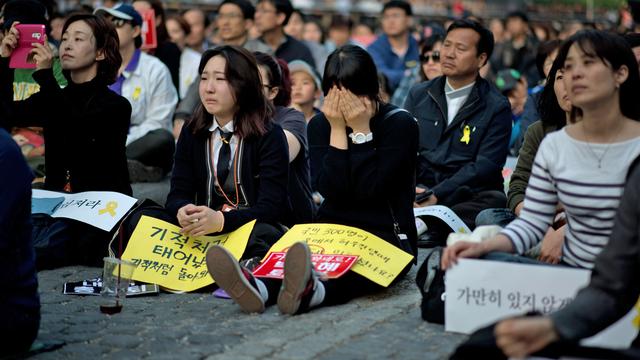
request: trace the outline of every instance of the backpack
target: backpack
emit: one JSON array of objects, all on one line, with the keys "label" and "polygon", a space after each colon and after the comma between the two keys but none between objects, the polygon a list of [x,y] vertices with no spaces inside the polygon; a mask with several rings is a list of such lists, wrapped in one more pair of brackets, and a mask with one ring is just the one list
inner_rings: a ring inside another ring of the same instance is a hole
[{"label": "backpack", "polygon": [[416,277],[416,283],[420,291],[422,298],[420,307],[423,320],[433,323],[444,324],[444,301],[443,297],[445,290],[444,276],[445,271],[441,269],[440,265],[442,253],[444,248],[439,246],[434,248],[427,256],[419,268]]}]

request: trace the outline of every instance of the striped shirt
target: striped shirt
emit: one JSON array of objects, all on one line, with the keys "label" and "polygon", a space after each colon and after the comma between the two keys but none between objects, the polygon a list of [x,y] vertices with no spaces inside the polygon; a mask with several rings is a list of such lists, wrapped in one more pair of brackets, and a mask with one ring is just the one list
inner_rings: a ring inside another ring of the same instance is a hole
[{"label": "striped shirt", "polygon": [[[573,139],[563,129],[546,136],[539,148],[535,158],[520,217],[507,226],[502,233],[510,239],[517,253],[522,254],[542,240],[547,230],[553,223],[558,202],[563,204],[567,219],[562,255],[562,260],[569,265],[577,267],[591,269],[596,257],[607,243],[613,227],[615,215],[624,186],[629,165],[640,153],[640,137],[622,142],[609,144],[593,144]],[[602,156],[601,168],[598,168],[598,160]]]}]

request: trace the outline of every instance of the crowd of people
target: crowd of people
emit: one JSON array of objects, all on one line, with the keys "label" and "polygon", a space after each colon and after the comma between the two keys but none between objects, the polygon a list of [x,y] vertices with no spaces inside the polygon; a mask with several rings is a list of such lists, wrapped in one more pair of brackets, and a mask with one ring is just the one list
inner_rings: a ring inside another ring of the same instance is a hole
[{"label": "crowd of people", "polygon": [[[443,205],[451,209],[471,230],[482,225],[501,225],[502,232],[479,243],[460,241],[443,249],[440,267],[446,271],[462,257],[593,270],[592,281],[569,306],[548,317],[515,318],[496,324],[493,343],[503,355],[519,357],[595,334],[626,313],[640,295],[634,276],[640,272],[637,159],[640,154],[640,107],[635,98],[640,91],[640,38],[631,25],[623,35],[588,24],[571,23],[562,31],[537,31],[523,11],[484,21],[470,13],[442,24],[430,22],[417,25],[410,3],[399,0],[386,1],[380,14],[380,33],[343,15],[334,15],[325,34],[322,24],[295,9],[288,0],[222,0],[214,17],[197,7],[168,16],[160,0],[138,0],[95,9],[82,8],[68,14],[56,14],[48,1],[10,0],[2,4],[0,56],[0,128],[0,164],[7,174],[0,181],[0,257],[3,270],[1,304],[0,337],[16,340],[0,352],[25,351],[38,333],[39,313],[36,270],[79,264],[99,266],[113,234],[76,221],[29,213],[31,187],[63,192],[112,191],[132,195],[131,183],[170,180],[166,204],[138,207],[119,229],[132,229],[143,214],[178,225],[184,234],[193,237],[234,231],[251,220],[257,220],[244,253],[238,260],[223,247],[214,245],[206,254],[210,277],[246,312],[262,312],[275,303],[283,314],[298,314],[322,306],[339,304],[385,288],[354,271],[330,281],[314,271],[308,244],[299,241],[287,250],[283,281],[253,277],[252,270],[292,225],[317,222],[347,225],[366,230],[418,259],[418,248],[445,247],[451,228],[433,217],[414,217],[414,208]],[[29,55],[34,69],[10,69],[9,60],[21,41],[20,24],[46,24],[46,42],[34,43]],[[143,46],[144,11],[155,11],[156,46]],[[515,171],[505,192],[503,170],[508,155],[518,155]],[[474,355],[473,344],[465,344],[455,356]],[[393,283],[401,279],[414,263],[409,263]],[[574,348],[556,346],[558,356]]]}]

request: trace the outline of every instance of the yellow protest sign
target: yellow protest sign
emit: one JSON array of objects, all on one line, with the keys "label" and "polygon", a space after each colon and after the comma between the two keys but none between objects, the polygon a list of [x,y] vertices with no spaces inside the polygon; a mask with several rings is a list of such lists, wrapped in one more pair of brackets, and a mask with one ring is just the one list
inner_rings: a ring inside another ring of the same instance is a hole
[{"label": "yellow protest sign", "polygon": [[255,223],[255,221],[248,223],[231,233],[214,236],[204,236],[193,238],[181,234],[179,227],[158,219],[146,216],[142,216],[131,237],[126,249],[122,255],[122,259],[131,261],[138,264],[132,278],[139,281],[157,284],[169,289],[181,291],[192,291],[213,283],[213,279],[209,276],[206,264],[206,252],[211,246],[220,245],[226,248],[238,259],[244,252]]},{"label": "yellow protest sign", "polygon": [[270,253],[285,251],[296,242],[303,241],[309,245],[312,253],[323,254],[357,255],[359,258],[351,270],[385,287],[390,284],[413,258],[413,256],[392,245],[386,241],[368,232],[354,227],[332,224],[300,224],[293,227],[270,249]]}]

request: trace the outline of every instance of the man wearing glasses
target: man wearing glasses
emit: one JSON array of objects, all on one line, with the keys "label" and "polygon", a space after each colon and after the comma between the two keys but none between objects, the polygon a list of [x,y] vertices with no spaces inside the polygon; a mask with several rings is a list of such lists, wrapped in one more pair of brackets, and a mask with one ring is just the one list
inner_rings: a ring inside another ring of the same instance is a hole
[{"label": "man wearing glasses", "polygon": [[94,13],[109,18],[116,28],[119,37],[122,62],[118,78],[110,89],[128,99],[132,106],[131,124],[126,143],[126,151],[131,182],[144,182],[159,181],[171,170],[175,145],[172,133],[172,118],[178,99],[177,92],[173,84],[169,70],[160,60],[141,51],[140,47],[142,43],[141,33],[142,17],[131,5],[123,4],[115,8],[99,8]]}]

